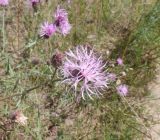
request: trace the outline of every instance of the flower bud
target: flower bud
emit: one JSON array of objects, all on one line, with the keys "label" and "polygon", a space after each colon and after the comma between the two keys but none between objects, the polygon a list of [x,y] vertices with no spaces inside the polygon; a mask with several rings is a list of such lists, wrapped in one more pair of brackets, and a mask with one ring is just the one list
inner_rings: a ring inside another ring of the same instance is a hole
[{"label": "flower bud", "polygon": [[60,52],[58,51],[52,56],[51,61],[52,66],[56,68],[62,65],[63,54]]}]

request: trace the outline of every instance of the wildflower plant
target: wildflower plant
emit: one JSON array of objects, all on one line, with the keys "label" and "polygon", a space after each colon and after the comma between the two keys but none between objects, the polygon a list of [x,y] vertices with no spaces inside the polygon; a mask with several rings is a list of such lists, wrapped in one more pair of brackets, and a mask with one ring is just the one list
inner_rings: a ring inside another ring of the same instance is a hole
[{"label": "wildflower plant", "polygon": [[40,32],[40,36],[48,39],[50,37],[54,34],[55,34],[56,30],[56,29],[55,25],[51,24],[47,23],[49,22],[44,22],[41,26]]},{"label": "wildflower plant", "polygon": [[54,14],[55,21],[54,22],[54,23],[49,24],[47,21],[42,24],[41,25],[40,29],[40,33],[39,33],[41,37],[48,38],[50,37],[57,32],[58,32],[65,36],[70,33],[71,28],[71,24],[69,22],[68,18],[68,14],[66,10],[64,9],[62,9],[58,6]]},{"label": "wildflower plant", "polygon": [[[150,57],[150,49],[157,51],[158,39],[158,24],[159,20],[156,18],[159,12],[159,3],[155,4],[156,9],[144,20],[142,15],[138,15],[142,9],[147,9],[146,2],[141,7],[139,2],[126,1],[115,3],[104,0],[100,1],[76,1],[64,0],[60,1],[38,0],[28,0],[19,2],[18,4],[10,0],[0,0],[1,14],[1,38],[0,48],[2,48],[0,69],[0,91],[1,113],[0,136],[4,139],[8,138],[17,139],[35,139],[88,139],[103,139],[107,138],[120,139],[132,139],[138,131],[137,122],[141,115],[135,99],[130,98],[129,102],[127,102],[128,98],[119,98],[119,96],[126,96],[136,88],[146,83],[146,78],[149,72],[148,69]],[[96,49],[83,45],[68,50],[73,44],[87,43],[94,44]],[[26,116],[20,111],[14,111],[12,118],[8,121],[7,115],[10,110],[15,109],[25,110]],[[81,99],[89,99],[89,102],[85,101],[77,105],[66,93],[75,96],[78,102]],[[103,97],[95,102],[90,102],[95,97]],[[64,7],[68,7],[69,12],[56,4],[60,4]],[[70,88],[65,92],[62,84]],[[122,22],[127,12],[126,24]],[[49,39],[44,41],[38,38],[37,34],[44,39]],[[139,91],[129,95],[139,95]],[[76,28],[71,33],[72,25]],[[53,138],[54,132],[58,134],[55,138]],[[54,13],[52,7],[57,6]],[[11,8],[7,8],[10,1]],[[101,56],[96,50],[100,50]],[[119,14],[120,9],[124,11]],[[137,115],[133,113],[138,110]],[[145,58],[141,58],[145,53]],[[23,126],[16,127],[18,124]],[[129,17],[134,15],[138,17]],[[141,77],[144,72],[144,78]],[[138,8],[138,12],[134,10]],[[69,19],[73,19],[71,23]],[[133,28],[129,28],[133,24]],[[82,120],[80,124],[78,120]],[[145,27],[143,22],[146,22]],[[3,138],[2,134],[6,135]],[[27,5],[25,8],[23,4]],[[135,33],[131,34],[133,30]],[[144,119],[142,117],[142,124]],[[132,15],[127,13],[133,13]]]},{"label": "wildflower plant", "polygon": [[71,26],[68,19],[68,14],[66,10],[64,9],[62,9],[58,6],[54,15],[55,21],[54,23],[59,30],[58,31],[64,35],[64,36],[70,33],[71,27]]},{"label": "wildflower plant", "polygon": [[97,57],[97,56],[93,50],[86,46],[77,46],[74,51],[70,50],[67,52],[66,53],[66,58],[62,67],[61,66],[61,71],[65,80],[64,79],[63,83],[68,83],[74,91],[75,93],[79,92],[82,96],[83,99],[85,99],[85,95],[88,95],[92,100],[92,95],[97,95],[95,96],[101,95],[101,91],[103,91],[106,87],[107,89],[108,81],[109,81],[105,71],[104,69],[106,64],[104,63],[103,62],[102,57]]}]

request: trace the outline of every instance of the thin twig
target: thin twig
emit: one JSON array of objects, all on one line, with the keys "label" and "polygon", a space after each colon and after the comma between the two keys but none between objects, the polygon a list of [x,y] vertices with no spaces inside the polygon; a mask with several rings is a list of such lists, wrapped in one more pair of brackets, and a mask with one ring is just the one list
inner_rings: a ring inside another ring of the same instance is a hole
[{"label": "thin twig", "polygon": [[[23,96],[20,98],[24,98],[25,95],[33,90],[34,90],[45,85],[46,85],[46,81],[45,83],[41,84],[38,85],[28,89],[24,90],[22,93],[13,95],[2,99],[0,99],[0,101],[4,101],[4,100],[12,98],[18,96]],[[54,79],[56,80],[52,81],[53,82],[59,81],[62,79]]]}]

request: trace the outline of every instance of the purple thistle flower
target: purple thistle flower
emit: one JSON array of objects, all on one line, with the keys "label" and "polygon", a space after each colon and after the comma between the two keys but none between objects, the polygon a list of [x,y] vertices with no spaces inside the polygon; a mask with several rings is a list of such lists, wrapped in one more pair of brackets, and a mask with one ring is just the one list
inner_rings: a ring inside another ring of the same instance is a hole
[{"label": "purple thistle flower", "polygon": [[28,0],[29,7],[32,7],[36,12],[37,10],[37,4],[40,3],[40,0]]},{"label": "purple thistle flower", "polygon": [[44,22],[41,26],[40,32],[40,36],[46,38],[48,38],[53,35],[56,31],[56,26],[52,24],[47,23],[49,22]]},{"label": "purple thistle flower", "polygon": [[123,65],[123,59],[119,58],[117,60],[117,64],[119,65]]},{"label": "purple thistle flower", "polygon": [[33,7],[38,3],[40,3],[40,0],[29,0]]},{"label": "purple thistle flower", "polygon": [[68,14],[65,9],[60,9],[60,6],[58,6],[54,15],[55,20],[59,20],[68,19]]},{"label": "purple thistle flower", "polygon": [[9,3],[9,1],[7,0],[0,0],[0,5],[3,6],[7,6]]},{"label": "purple thistle flower", "polygon": [[89,48],[86,46],[77,46],[75,50],[73,51],[69,50],[66,54],[66,58],[64,63],[62,67],[61,68],[62,73],[65,80],[63,82],[68,84],[74,89],[75,93],[76,93],[79,89],[83,99],[85,99],[85,95],[83,94],[86,94],[92,99],[91,95],[101,95],[101,90],[103,90],[107,87],[108,81],[107,75],[105,71],[104,70],[105,65],[101,59],[101,57],[97,57],[93,51],[93,50]]},{"label": "purple thistle flower", "polygon": [[119,85],[117,88],[117,90],[118,94],[122,96],[126,96],[128,93],[128,86],[124,84],[123,85]]},{"label": "purple thistle flower", "polygon": [[61,22],[60,29],[60,31],[64,36],[70,33],[71,28],[71,24],[70,26],[69,22]]},{"label": "purple thistle flower", "polygon": [[55,21],[54,23],[59,30],[59,32],[63,34],[64,35],[66,35],[70,33],[71,27],[71,26],[68,20],[68,14],[65,9],[60,9],[59,6],[58,6],[56,11],[54,15]]}]

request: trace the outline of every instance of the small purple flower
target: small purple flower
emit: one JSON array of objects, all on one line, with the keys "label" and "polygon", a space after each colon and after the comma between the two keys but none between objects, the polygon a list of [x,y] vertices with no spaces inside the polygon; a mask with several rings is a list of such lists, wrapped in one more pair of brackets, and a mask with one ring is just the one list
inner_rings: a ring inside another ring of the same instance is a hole
[{"label": "small purple flower", "polygon": [[118,95],[119,94],[122,96],[126,96],[128,93],[128,86],[124,84],[123,85],[119,85],[117,88]]},{"label": "small purple flower", "polygon": [[32,7],[36,12],[37,10],[37,4],[40,3],[40,0],[28,0],[29,7]]},{"label": "small purple flower", "polygon": [[36,3],[40,3],[40,0],[29,0],[33,7],[36,5],[38,4]]},{"label": "small purple flower", "polygon": [[64,35],[66,35],[70,33],[71,27],[71,26],[68,19],[68,14],[65,9],[60,9],[59,6],[58,6],[56,11],[54,15],[55,21],[54,23],[59,30],[59,32],[63,34]]},{"label": "small purple flower", "polygon": [[66,53],[66,58],[61,68],[62,74],[65,80],[63,82],[68,84],[71,85],[71,88],[74,89],[75,93],[78,91],[82,96],[83,99],[86,99],[84,94],[88,95],[92,100],[92,95],[101,95],[101,91],[105,89],[107,87],[108,81],[109,81],[106,73],[104,70],[105,65],[101,59],[101,57],[97,57],[93,50],[86,46],[77,46],[75,50],[67,52]]},{"label": "small purple flower", "polygon": [[71,28],[71,24],[70,26],[69,22],[62,22],[60,27],[60,31],[64,36],[70,33]]},{"label": "small purple flower", "polygon": [[44,22],[41,26],[40,32],[40,36],[46,38],[48,38],[53,35],[56,31],[56,26],[52,24],[47,23],[49,22]]},{"label": "small purple flower", "polygon": [[68,19],[68,14],[65,9],[60,9],[60,7],[58,6],[54,15],[55,20],[58,21],[56,20],[61,20]]},{"label": "small purple flower", "polygon": [[67,0],[67,3],[70,4],[71,4],[71,0]]},{"label": "small purple flower", "polygon": [[114,82],[116,79],[116,74],[112,73],[108,73],[107,76],[110,81]]},{"label": "small purple flower", "polygon": [[8,0],[0,0],[0,6],[6,6],[10,3],[9,2]]},{"label": "small purple flower", "polygon": [[119,65],[123,65],[123,59],[119,58],[117,60],[117,64]]}]

